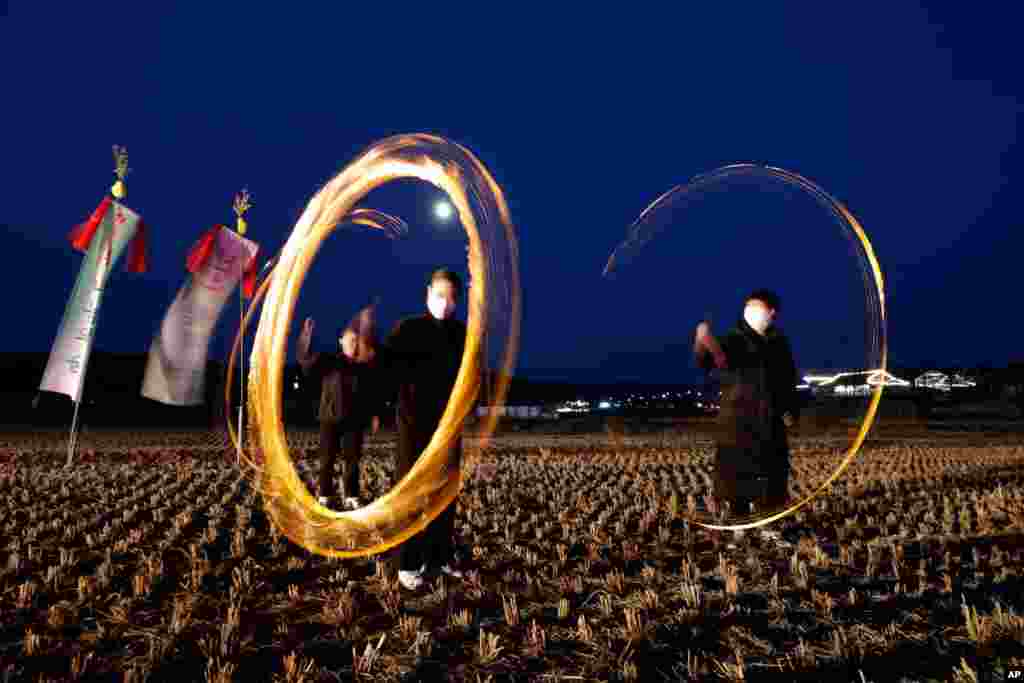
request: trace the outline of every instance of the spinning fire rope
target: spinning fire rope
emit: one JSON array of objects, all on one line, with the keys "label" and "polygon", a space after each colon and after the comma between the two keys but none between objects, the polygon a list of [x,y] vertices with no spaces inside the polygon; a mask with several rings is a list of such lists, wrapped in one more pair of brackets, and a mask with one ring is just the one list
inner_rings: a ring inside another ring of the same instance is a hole
[{"label": "spinning fire rope", "polygon": [[[267,512],[284,536],[314,553],[335,557],[358,557],[383,553],[421,531],[455,499],[461,484],[461,471],[447,467],[447,450],[457,436],[480,388],[482,341],[486,331],[493,345],[495,320],[501,320],[504,346],[499,349],[498,372],[493,398],[497,405],[504,402],[518,345],[520,298],[517,243],[503,192],[480,161],[465,148],[435,136],[416,134],[390,137],[372,146],[344,169],[310,201],[252,303],[265,296],[250,363],[248,397],[253,455],[246,455],[232,430],[231,436],[243,462],[254,468]],[[469,238],[468,259],[470,279],[466,344],[460,370],[438,429],[410,472],[386,494],[364,508],[349,512],[335,512],[319,504],[298,476],[289,453],[282,417],[283,375],[287,339],[299,290],[322,242],[344,218],[352,216],[353,206],[374,188],[402,177],[425,181],[446,192]],[[492,433],[498,417],[492,413],[482,422],[480,435],[485,439]],[[234,351],[229,364],[226,394],[229,398]],[[242,335],[253,308],[243,320]]]},{"label": "spinning fire rope", "polygon": [[[858,247],[868,315],[873,333],[870,340],[868,367],[883,377],[887,366],[886,312],[883,275],[872,246],[862,226],[844,205],[818,185],[804,177],[781,168],[748,164],[732,164],[696,177],[687,184],[676,186],[659,197],[643,211],[628,231],[627,239],[612,253],[602,274],[607,278],[625,258],[652,240],[657,229],[655,222],[648,219],[677,202],[683,201],[730,178],[748,176],[770,178],[803,190],[834,215],[846,229],[846,237]],[[707,515],[689,517],[693,523],[709,529],[738,531],[761,527],[789,516],[827,491],[846,470],[856,456],[874,421],[884,388],[882,381],[873,387],[871,399],[857,434],[844,457],[834,472],[812,492],[796,502],[758,518],[744,517],[736,524],[722,524]]]}]

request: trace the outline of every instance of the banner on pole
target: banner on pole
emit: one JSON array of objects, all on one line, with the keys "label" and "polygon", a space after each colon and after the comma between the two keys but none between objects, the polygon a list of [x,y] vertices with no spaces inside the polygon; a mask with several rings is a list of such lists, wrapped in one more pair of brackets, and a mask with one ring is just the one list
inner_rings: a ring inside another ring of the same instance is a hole
[{"label": "banner on pole", "polygon": [[76,249],[85,252],[84,260],[68,302],[38,390],[66,394],[76,403],[80,401],[84,382],[84,372],[92,347],[96,320],[109,273],[126,247],[131,244],[128,266],[129,271],[141,272],[145,271],[145,227],[139,215],[108,196],[87,221],[73,230],[69,238]]},{"label": "banner on pole", "polygon": [[256,258],[260,248],[257,244],[221,226],[216,226],[206,233],[191,250],[186,265],[190,273],[167,312],[150,348],[141,392],[142,396],[168,405],[191,406],[204,404],[206,364],[211,336],[224,307],[235,288],[243,278],[246,296],[252,296],[256,273]]}]

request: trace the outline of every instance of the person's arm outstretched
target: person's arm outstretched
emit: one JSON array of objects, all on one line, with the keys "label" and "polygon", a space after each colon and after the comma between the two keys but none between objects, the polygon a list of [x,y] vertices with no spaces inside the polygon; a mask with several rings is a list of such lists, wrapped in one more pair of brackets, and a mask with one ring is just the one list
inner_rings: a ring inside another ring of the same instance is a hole
[{"label": "person's arm outstretched", "polygon": [[312,318],[307,318],[304,322],[297,344],[296,356],[304,375],[309,375],[320,355],[319,353],[311,353],[310,350],[312,335],[315,323]]},{"label": "person's arm outstretched", "polygon": [[297,359],[304,376],[315,381],[320,381],[331,370],[337,367],[337,358],[329,354],[325,354],[310,351],[311,340],[314,327],[314,321],[308,317],[304,323],[298,340],[296,353]]},{"label": "person's arm outstretched", "polygon": [[705,321],[697,326],[694,345],[694,353],[698,367],[707,370],[714,368],[722,370],[728,368],[728,358],[718,341],[711,332],[709,323]]}]

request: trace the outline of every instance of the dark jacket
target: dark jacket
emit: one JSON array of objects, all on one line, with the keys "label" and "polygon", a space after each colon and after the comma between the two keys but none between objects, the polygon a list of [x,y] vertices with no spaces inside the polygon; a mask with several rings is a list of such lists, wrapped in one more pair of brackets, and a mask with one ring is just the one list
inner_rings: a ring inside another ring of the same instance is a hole
[{"label": "dark jacket", "polygon": [[426,314],[403,320],[397,324],[385,342],[379,356],[390,377],[391,391],[397,395],[397,419],[401,430],[403,426],[413,433],[429,438],[436,429],[446,407],[460,369],[466,338],[466,325],[452,317],[441,322]]},{"label": "dark jacket", "polygon": [[[716,487],[722,497],[755,496],[763,492],[763,480],[769,480],[769,486],[783,486],[789,474],[789,450],[783,415],[789,413],[796,419],[799,413],[798,375],[789,341],[779,329],[772,327],[761,337],[742,318],[735,327],[718,340],[726,360],[726,368],[720,368],[721,397],[717,439],[718,465]],[[715,364],[709,353],[701,351],[697,357],[698,366],[710,370]]]},{"label": "dark jacket", "polygon": [[304,375],[313,381],[322,383],[321,396],[317,418],[322,422],[349,422],[353,428],[365,428],[372,416],[378,416],[382,414],[386,397],[386,380],[379,368],[376,360],[365,363],[355,363],[339,352],[314,354],[299,360]]}]

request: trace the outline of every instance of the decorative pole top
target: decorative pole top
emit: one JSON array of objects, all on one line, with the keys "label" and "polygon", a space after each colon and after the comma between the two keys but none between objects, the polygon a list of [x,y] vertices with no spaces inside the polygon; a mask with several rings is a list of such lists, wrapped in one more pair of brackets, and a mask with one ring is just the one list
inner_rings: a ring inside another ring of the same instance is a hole
[{"label": "decorative pole top", "polygon": [[126,148],[118,145],[113,145],[113,154],[115,162],[115,172],[117,179],[111,189],[111,193],[115,199],[120,200],[125,198],[126,194],[126,189],[124,179],[127,174],[130,170],[128,166],[128,157]]},{"label": "decorative pole top", "polygon": [[247,189],[244,189],[235,195],[233,206],[234,211],[237,217],[236,226],[236,230],[239,235],[244,236],[247,230],[247,222],[243,216],[251,207],[250,196]]}]

